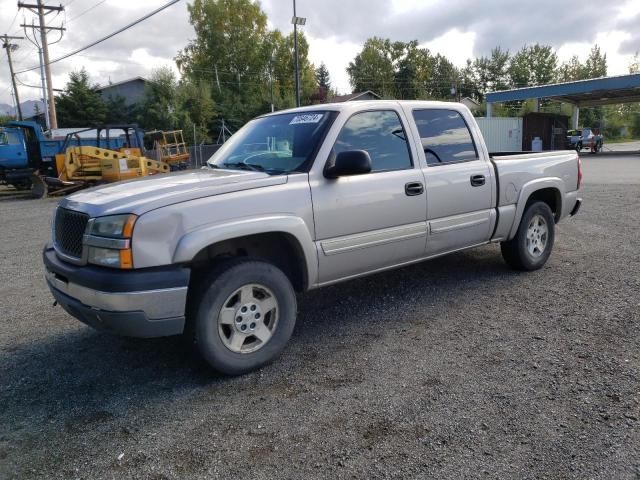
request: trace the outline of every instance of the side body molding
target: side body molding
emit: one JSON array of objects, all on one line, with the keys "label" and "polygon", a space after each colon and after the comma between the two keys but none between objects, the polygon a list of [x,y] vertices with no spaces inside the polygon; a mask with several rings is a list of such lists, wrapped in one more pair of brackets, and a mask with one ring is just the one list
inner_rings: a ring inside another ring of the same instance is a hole
[{"label": "side body molding", "polygon": [[548,188],[554,188],[557,192],[559,202],[558,205],[558,212],[556,212],[556,217],[557,219],[561,218],[562,211],[562,204],[565,196],[563,180],[557,177],[547,177],[544,178],[533,180],[524,184],[519,193],[516,205],[516,210],[512,227],[508,236],[508,239],[512,239],[516,234],[527,202],[530,196],[536,191]]},{"label": "side body molding", "polygon": [[181,238],[174,253],[172,263],[183,263],[191,261],[198,252],[210,245],[223,241],[250,235],[268,233],[288,233],[296,239],[305,259],[307,276],[309,288],[317,283],[318,273],[318,267],[317,254],[314,241],[303,219],[290,215],[270,215],[257,217],[246,217],[227,222],[212,224],[188,233]]}]

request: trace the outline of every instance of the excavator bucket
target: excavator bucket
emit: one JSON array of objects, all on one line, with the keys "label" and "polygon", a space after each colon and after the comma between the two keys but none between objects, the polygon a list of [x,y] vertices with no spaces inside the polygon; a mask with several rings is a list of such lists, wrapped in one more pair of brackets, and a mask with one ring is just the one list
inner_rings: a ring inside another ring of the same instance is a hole
[{"label": "excavator bucket", "polygon": [[38,199],[47,197],[48,193],[48,187],[43,178],[35,172],[31,178],[32,189],[31,187],[31,196]]}]

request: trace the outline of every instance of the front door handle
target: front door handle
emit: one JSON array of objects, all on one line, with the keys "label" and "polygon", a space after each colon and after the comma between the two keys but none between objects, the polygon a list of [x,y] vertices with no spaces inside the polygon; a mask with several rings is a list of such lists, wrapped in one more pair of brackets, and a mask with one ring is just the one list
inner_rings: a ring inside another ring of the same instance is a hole
[{"label": "front door handle", "polygon": [[485,184],[485,176],[480,174],[481,175],[471,175],[470,180],[471,186],[477,187],[475,186],[481,186]]},{"label": "front door handle", "polygon": [[422,183],[420,182],[412,182],[405,184],[405,194],[408,196],[415,196],[420,195],[425,192],[424,191],[424,187]]}]

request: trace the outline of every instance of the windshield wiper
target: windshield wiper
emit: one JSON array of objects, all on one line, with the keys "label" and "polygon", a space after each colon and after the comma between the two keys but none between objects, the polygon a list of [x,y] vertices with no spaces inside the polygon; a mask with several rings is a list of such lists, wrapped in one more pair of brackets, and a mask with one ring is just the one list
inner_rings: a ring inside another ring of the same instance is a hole
[{"label": "windshield wiper", "polygon": [[265,169],[261,165],[242,162],[225,162],[221,164],[224,167],[237,168],[243,170],[248,170],[255,171],[264,172]]}]

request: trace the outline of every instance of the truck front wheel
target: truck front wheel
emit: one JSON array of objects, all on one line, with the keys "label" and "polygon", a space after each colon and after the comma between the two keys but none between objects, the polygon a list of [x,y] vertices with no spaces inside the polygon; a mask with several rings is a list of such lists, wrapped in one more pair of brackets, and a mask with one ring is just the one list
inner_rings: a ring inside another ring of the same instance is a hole
[{"label": "truck front wheel", "polygon": [[530,204],[523,215],[515,237],[511,240],[501,243],[502,256],[508,265],[515,269],[529,271],[541,268],[547,261],[552,251],[555,234],[555,224],[553,214],[549,206],[541,201]]},{"label": "truck front wheel", "polygon": [[199,294],[195,295],[190,322],[194,341],[200,353],[213,368],[224,374],[237,375],[254,370],[268,363],[281,353],[293,332],[297,313],[295,292],[288,278],[280,269],[269,263],[259,260],[237,259],[228,261],[216,268],[201,282]]}]

